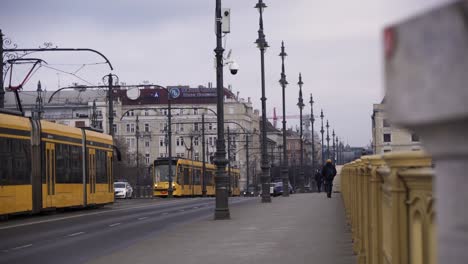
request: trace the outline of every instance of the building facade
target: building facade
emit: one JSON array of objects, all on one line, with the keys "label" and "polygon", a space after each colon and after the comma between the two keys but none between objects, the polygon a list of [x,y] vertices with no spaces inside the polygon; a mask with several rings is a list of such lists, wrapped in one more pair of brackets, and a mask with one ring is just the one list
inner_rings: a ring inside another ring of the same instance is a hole
[{"label": "building facade", "polygon": [[[115,86],[114,93],[114,123],[113,128],[116,141],[123,142],[127,153],[125,162],[130,166],[135,166],[139,156],[139,166],[148,168],[155,159],[168,156],[168,91],[160,86],[148,85],[142,85],[131,91],[122,86]],[[202,133],[203,127],[205,132],[205,159],[207,163],[212,163],[216,150],[217,128],[216,104],[217,100],[215,88],[200,87],[194,88],[186,86],[170,86],[172,111],[172,156],[202,161],[203,144]],[[251,168],[249,174],[251,183],[255,171],[260,171],[259,167],[260,155],[256,150],[260,149],[259,134],[259,112],[253,109],[250,99],[246,100],[239,98],[226,88],[224,95],[225,132],[226,148],[229,152],[230,166],[241,169],[240,188],[244,189],[247,182],[247,167]],[[50,103],[48,102],[52,92],[42,92],[44,104],[41,117],[46,120],[76,127],[94,127],[101,130],[105,133],[109,133],[109,124],[108,101],[104,90],[78,90],[63,90],[54,96]],[[37,92],[22,91],[20,95],[24,111],[26,116],[32,116],[37,108],[36,104]],[[16,102],[13,93],[6,93],[5,107],[12,109],[16,108]],[[229,147],[227,137],[228,129],[231,137]],[[245,149],[249,140],[249,156]]]},{"label": "building facade", "polygon": [[395,126],[390,123],[385,110],[385,98],[382,103],[373,105],[372,126],[372,146],[374,154],[382,154],[387,152],[402,151],[416,151],[422,149],[421,143],[419,137],[415,134],[405,129]]}]

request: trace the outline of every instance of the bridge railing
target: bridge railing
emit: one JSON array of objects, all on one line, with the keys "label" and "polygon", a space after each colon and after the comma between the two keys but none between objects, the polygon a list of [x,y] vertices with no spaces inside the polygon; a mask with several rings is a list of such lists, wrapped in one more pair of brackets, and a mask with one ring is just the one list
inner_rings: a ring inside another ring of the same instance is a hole
[{"label": "bridge railing", "polygon": [[373,264],[431,264],[436,263],[436,232],[434,199],[432,190],[434,175],[431,158],[424,153],[412,151],[412,152],[397,152],[381,155],[365,156],[344,166],[341,172],[341,187],[347,216],[351,225],[353,241],[353,248],[358,257],[358,263]]}]

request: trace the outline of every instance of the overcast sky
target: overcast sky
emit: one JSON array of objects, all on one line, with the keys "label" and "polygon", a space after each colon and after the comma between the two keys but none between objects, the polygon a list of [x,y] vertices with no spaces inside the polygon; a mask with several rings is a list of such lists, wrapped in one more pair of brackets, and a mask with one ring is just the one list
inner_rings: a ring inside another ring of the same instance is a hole
[{"label": "overcast sky", "polygon": [[[283,39],[289,56],[286,60],[286,73],[288,82],[286,102],[287,115],[298,115],[297,101],[298,93],[298,73],[302,72],[304,85],[303,90],[306,104],[305,113],[310,113],[309,96],[313,94],[315,102],[314,113],[319,116],[321,109],[340,138],[354,146],[365,146],[371,141],[371,124],[372,104],[380,102],[383,96],[381,36],[382,29],[388,24],[397,22],[441,4],[449,0],[369,0],[325,1],[303,0],[265,0],[268,7],[264,12],[265,35],[270,46],[266,54],[266,87],[268,116],[272,115],[273,107],[277,107],[277,115],[281,113],[281,88],[278,82],[281,69],[280,46]],[[129,84],[140,84],[144,81],[162,85],[205,85],[209,82],[215,83],[214,52],[215,45],[214,22],[215,0],[82,0],[78,1],[52,0],[2,0],[0,8],[0,30],[21,48],[35,48],[48,41],[61,48],[93,48],[105,54],[113,64],[120,81]],[[240,72],[234,76],[225,71],[225,86],[232,85],[234,92],[239,91],[242,98],[252,97],[255,108],[260,109],[261,88],[260,83],[260,54],[254,43],[257,38],[258,16],[254,0],[223,0],[223,7],[231,8],[231,34],[227,35],[225,50],[232,50],[232,56],[240,66]],[[25,90],[35,90],[38,79],[48,91],[77,82],[81,84],[98,84],[104,75],[109,73],[109,68],[103,64],[81,66],[104,61],[95,55],[83,53],[50,53],[33,55],[48,61],[48,67],[41,67],[26,85]],[[24,77],[25,67],[14,70],[13,85]],[[288,125],[298,125],[298,120],[290,119]],[[80,79],[63,72],[76,72]],[[320,123],[316,122],[315,129],[319,130]]]}]

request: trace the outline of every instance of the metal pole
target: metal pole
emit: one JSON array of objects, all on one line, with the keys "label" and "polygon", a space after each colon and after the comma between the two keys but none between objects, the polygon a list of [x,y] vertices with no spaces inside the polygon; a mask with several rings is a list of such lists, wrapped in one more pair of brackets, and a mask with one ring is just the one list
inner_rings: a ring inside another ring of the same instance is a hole
[{"label": "metal pole", "polygon": [[305,191],[304,188],[304,177],[303,156],[303,127],[302,114],[304,106],[302,94],[302,85],[303,85],[301,73],[299,75],[299,80],[298,84],[300,89],[299,92],[298,105],[300,112],[300,157],[299,178],[299,192],[301,193]]},{"label": "metal pole", "polygon": [[228,179],[229,177],[228,190],[229,190],[228,195],[231,196],[232,190],[231,186],[232,182],[231,173],[231,141],[230,130],[229,125],[227,129],[228,141]]},{"label": "metal pole", "polygon": [[203,113],[202,115],[202,176],[203,180],[202,191],[202,196],[205,197],[207,196],[206,181],[206,170],[205,143],[205,117]]},{"label": "metal pole", "polygon": [[246,188],[246,194],[249,190],[248,186],[249,188],[250,178],[250,172],[249,155],[249,138],[247,134],[246,137],[246,163],[247,161],[246,168],[246,175],[247,179]]},{"label": "metal pole", "polygon": [[172,120],[171,105],[171,94],[169,90],[167,90],[168,98],[168,141],[169,155],[168,159],[169,171],[168,169],[169,175],[168,198],[172,198],[173,196],[173,188],[172,183],[173,185],[172,172],[172,133],[171,124]]},{"label": "metal pole", "polygon": [[114,122],[113,103],[113,76],[114,75],[110,74],[108,76],[108,83],[109,81],[108,88],[108,109],[109,113],[108,114],[109,126],[109,130],[108,134],[112,136],[113,139],[114,137],[114,131],[113,126]]},{"label": "metal pole", "polygon": [[321,131],[320,129],[321,135],[321,166],[323,166],[325,162],[324,151],[324,134],[323,117],[324,119],[323,108],[321,111],[321,116],[320,114],[321,120]]},{"label": "metal pole", "polygon": [[336,162],[338,165],[339,161],[339,143],[338,136],[336,136],[336,155],[335,153],[336,157]]},{"label": "metal pole", "polygon": [[223,54],[224,50],[222,46],[222,27],[221,0],[216,0],[216,7],[215,11],[216,15],[216,41],[217,45],[215,50],[216,56],[217,95],[217,132],[216,153],[214,162],[216,166],[216,175],[215,179],[216,185],[216,201],[214,219],[219,220],[230,219],[230,214],[228,200],[227,185],[228,181],[225,170],[227,165],[226,152],[224,136],[224,97],[223,74]]},{"label": "metal pole", "polygon": [[330,139],[329,134],[329,124],[328,119],[326,124],[327,132],[327,138],[326,136],[327,144],[327,159],[330,159],[330,147],[329,143]]},{"label": "metal pole", "polygon": [[281,174],[282,172],[283,190],[284,190],[282,196],[287,198],[289,195],[289,174],[287,154],[286,133],[286,105],[285,100],[286,94],[285,90],[288,83],[286,79],[284,61],[287,54],[285,51],[284,42],[282,42],[281,52],[280,55],[282,59],[282,69],[280,83],[282,87],[282,113],[283,117],[282,126],[283,156]]},{"label": "metal pole", "polygon": [[315,165],[316,161],[315,156],[315,142],[314,129],[314,125],[315,119],[313,111],[313,106],[314,102],[312,94],[310,96],[311,112],[311,116],[310,120],[311,122],[312,144],[312,172],[310,182],[312,188],[312,179],[314,178],[315,172]]},{"label": "metal pole", "polygon": [[271,203],[270,188],[270,165],[268,160],[267,145],[267,141],[266,124],[267,120],[266,115],[266,102],[267,98],[265,96],[265,70],[264,55],[265,51],[268,46],[267,41],[266,43],[263,27],[263,11],[266,6],[262,0],[259,0],[255,8],[258,8],[260,16],[259,21],[258,40],[257,38],[256,42],[260,51],[261,67],[261,81],[262,99],[261,97],[262,105],[262,124],[261,133],[262,145],[261,154],[262,159],[261,164],[262,173],[261,177],[262,183],[262,203]]},{"label": "metal pole", "polygon": [[2,59],[1,66],[0,83],[0,109],[3,109],[4,107],[4,98],[5,94],[4,85],[4,81],[3,77],[4,71],[3,73],[4,66],[3,57],[4,53],[3,46],[4,41],[3,36],[1,29],[0,30],[0,58]]},{"label": "metal pole", "polygon": [[136,119],[136,128],[135,132],[136,140],[136,158],[137,176],[136,174],[137,181],[137,185],[138,195],[140,195],[140,191],[139,186],[140,186],[139,177],[139,117],[137,114]]},{"label": "metal pole", "polygon": [[336,148],[335,141],[335,132],[333,128],[332,135],[332,141],[333,145],[332,146],[333,150],[332,161],[335,165],[336,162],[336,150],[335,146]]}]

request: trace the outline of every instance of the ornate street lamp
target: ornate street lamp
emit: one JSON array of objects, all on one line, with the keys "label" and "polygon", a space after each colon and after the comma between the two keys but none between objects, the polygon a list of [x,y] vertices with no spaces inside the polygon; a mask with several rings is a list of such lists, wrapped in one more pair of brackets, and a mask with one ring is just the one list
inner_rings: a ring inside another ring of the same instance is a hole
[{"label": "ornate street lamp", "polygon": [[329,143],[330,139],[329,134],[329,126],[330,128],[329,124],[328,119],[326,123],[327,135],[326,139],[327,141],[327,159],[331,158],[330,157],[330,147]]},{"label": "ornate street lamp", "polygon": [[217,220],[230,219],[230,213],[228,203],[228,192],[227,188],[229,179],[226,175],[225,169],[228,162],[226,158],[226,150],[224,136],[224,98],[223,75],[223,54],[224,50],[222,46],[222,23],[221,4],[221,0],[216,0],[216,35],[217,45],[215,50],[216,58],[217,100],[217,133],[216,152],[214,162],[216,166],[216,174],[215,178],[216,192],[216,201],[214,219]]},{"label": "ornate street lamp", "polygon": [[265,79],[264,58],[264,54],[267,48],[269,47],[265,39],[263,27],[263,10],[267,7],[262,0],[259,0],[255,7],[258,9],[260,15],[259,19],[259,23],[258,38],[255,42],[260,51],[261,61],[261,79],[262,99],[261,97],[262,105],[262,126],[261,137],[262,141],[261,158],[262,156],[261,165],[262,173],[261,177],[262,185],[262,203],[267,203],[271,202],[270,191],[270,167],[268,159],[267,146],[266,121],[267,123],[266,112],[266,102],[267,98],[265,96]]},{"label": "ornate street lamp", "polygon": [[334,165],[336,162],[336,153],[335,138],[335,132],[333,128],[332,136],[333,150],[333,154],[332,159]]},{"label": "ornate street lamp", "polygon": [[304,192],[304,177],[303,156],[303,128],[302,113],[304,106],[302,94],[302,87],[303,85],[302,76],[300,72],[299,77],[299,83],[298,81],[299,89],[299,95],[298,102],[297,106],[299,107],[300,115],[300,161],[299,182],[299,191],[300,193]]},{"label": "ornate street lamp", "polygon": [[311,115],[310,118],[311,124],[312,138],[311,143],[312,141],[312,171],[311,178],[309,182],[311,183],[311,188],[312,186],[312,180],[315,174],[315,162],[316,164],[315,155],[315,147],[314,128],[314,124],[315,120],[313,110],[313,106],[314,102],[312,94],[310,94]]},{"label": "ornate street lamp", "polygon": [[324,149],[324,132],[323,119],[324,117],[323,110],[322,108],[320,117],[321,119],[321,131],[320,129],[321,135],[321,155],[322,163],[321,165],[323,166],[325,162]]},{"label": "ornate street lamp", "polygon": [[282,128],[283,144],[283,152],[282,167],[281,172],[283,184],[283,192],[282,197],[289,197],[289,175],[288,164],[286,142],[286,112],[285,93],[285,89],[288,83],[286,79],[284,60],[287,55],[285,51],[284,42],[282,42],[281,52],[279,56],[281,56],[282,60],[282,69],[280,83],[282,87],[282,103],[283,119],[282,124],[283,124]]}]

